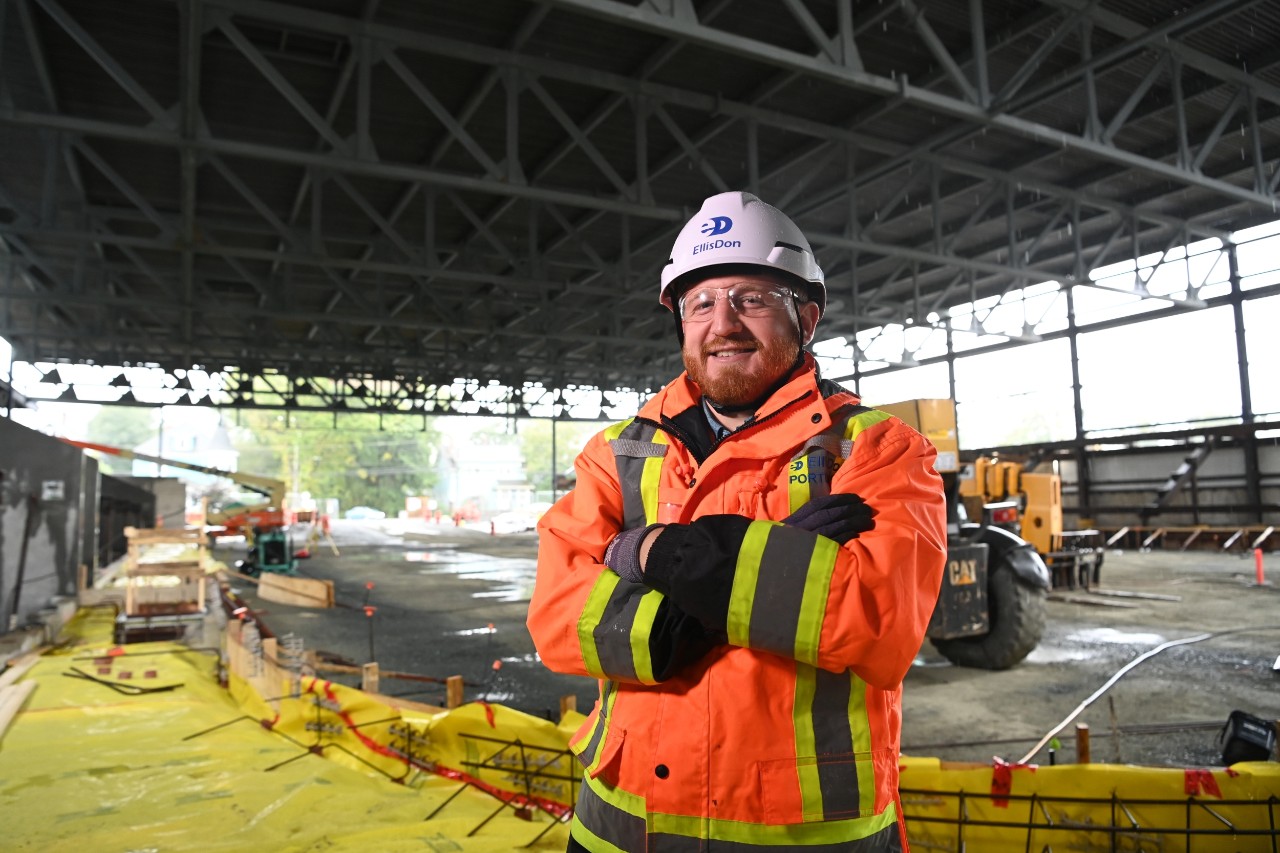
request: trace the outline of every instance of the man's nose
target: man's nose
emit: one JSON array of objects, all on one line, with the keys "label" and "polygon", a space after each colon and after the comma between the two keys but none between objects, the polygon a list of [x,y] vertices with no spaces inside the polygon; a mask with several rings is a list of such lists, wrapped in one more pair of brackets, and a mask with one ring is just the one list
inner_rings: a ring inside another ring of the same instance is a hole
[{"label": "man's nose", "polygon": [[722,296],[714,305],[711,322],[711,331],[719,336],[740,328],[742,324],[740,315],[731,303],[730,299]]}]

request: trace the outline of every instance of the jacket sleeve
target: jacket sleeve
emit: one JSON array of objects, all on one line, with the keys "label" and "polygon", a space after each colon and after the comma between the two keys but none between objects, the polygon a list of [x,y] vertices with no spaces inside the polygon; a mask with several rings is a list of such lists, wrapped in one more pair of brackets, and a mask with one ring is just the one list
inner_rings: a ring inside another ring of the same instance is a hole
[{"label": "jacket sleeve", "polygon": [[542,662],[553,671],[621,681],[653,684],[669,678],[686,664],[703,656],[714,645],[702,623],[672,604],[666,595],[645,585],[627,582],[601,563],[608,543],[622,528],[622,499],[612,452],[602,434],[592,438],[575,463],[577,486],[543,515],[538,526],[539,543],[537,575],[526,622]]},{"label": "jacket sleeve", "polygon": [[668,595],[677,606],[698,617],[709,631],[724,630],[730,644],[776,653],[835,672],[851,669],[870,684],[887,689],[901,682],[921,645],[936,601],[946,558],[945,501],[940,477],[933,468],[936,451],[923,437],[900,422],[874,412],[859,430],[850,456],[833,477],[833,492],[854,492],[874,510],[875,528],[842,545],[826,537],[774,521],[719,515],[665,528],[652,546],[645,569],[645,582]]}]

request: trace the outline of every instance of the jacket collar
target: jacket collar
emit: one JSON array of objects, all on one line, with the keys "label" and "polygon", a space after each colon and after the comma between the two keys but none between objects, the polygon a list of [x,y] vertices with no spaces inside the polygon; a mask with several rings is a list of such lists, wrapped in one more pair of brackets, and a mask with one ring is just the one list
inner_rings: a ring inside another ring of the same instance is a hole
[{"label": "jacket collar", "polygon": [[[757,410],[755,420],[760,421],[766,419],[798,399],[804,398],[805,409],[816,406],[825,419],[826,414],[818,384],[818,370],[816,361],[810,353],[803,352],[803,365],[795,371],[789,380],[776,390]],[[660,423],[664,417],[671,419],[693,407],[701,407],[702,392],[689,376],[687,372],[683,373],[663,388],[640,409],[639,417]],[[815,427],[815,433],[822,427]]]}]

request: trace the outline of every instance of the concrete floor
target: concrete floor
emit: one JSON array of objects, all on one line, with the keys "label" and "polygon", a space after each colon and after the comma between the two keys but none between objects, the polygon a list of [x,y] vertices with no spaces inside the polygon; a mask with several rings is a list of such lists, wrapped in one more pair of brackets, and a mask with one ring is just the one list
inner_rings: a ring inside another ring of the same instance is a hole
[{"label": "concrete floor", "polygon": [[[904,689],[904,752],[960,761],[1018,760],[1129,662],[1166,642],[1209,636],[1161,651],[1129,671],[1064,728],[1054,760],[1074,760],[1076,722],[1090,725],[1093,761],[1179,766],[1212,766],[1221,762],[1218,732],[1231,710],[1240,709],[1266,719],[1280,719],[1280,673],[1272,668],[1280,654],[1280,554],[1265,557],[1268,585],[1256,586],[1253,558],[1213,553],[1110,552],[1102,572],[1101,588],[1154,596],[1150,598],[1078,594],[1049,602],[1046,637],[1026,661],[1006,672],[954,668],[925,643]],[[549,673],[538,662],[523,621],[535,573],[536,539],[532,534],[490,536],[487,528],[385,521],[335,521],[333,535],[340,557],[322,543],[299,568],[303,575],[334,580],[338,608],[315,610],[257,601],[253,583],[234,584],[277,635],[295,634],[310,648],[359,664],[375,658],[382,668],[438,677],[460,674],[466,679],[466,700],[487,699],[553,719],[562,695],[576,695],[580,711],[589,710],[597,692],[593,681]],[[443,705],[443,687],[383,678],[381,691]],[[231,565],[243,549],[229,543],[217,555]],[[1050,763],[1047,747],[1031,758],[1034,763]],[[365,603],[378,608],[370,618],[362,609]],[[357,678],[336,676],[333,680],[356,684]]]}]

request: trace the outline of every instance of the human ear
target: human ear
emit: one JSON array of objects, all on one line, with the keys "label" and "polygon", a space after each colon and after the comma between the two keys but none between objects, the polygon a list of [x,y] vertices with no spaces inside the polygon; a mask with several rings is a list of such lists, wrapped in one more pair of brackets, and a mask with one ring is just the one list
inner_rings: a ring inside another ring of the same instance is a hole
[{"label": "human ear", "polygon": [[813,340],[820,315],[820,310],[817,304],[813,302],[806,302],[797,306],[797,312],[803,345],[808,345]]}]

